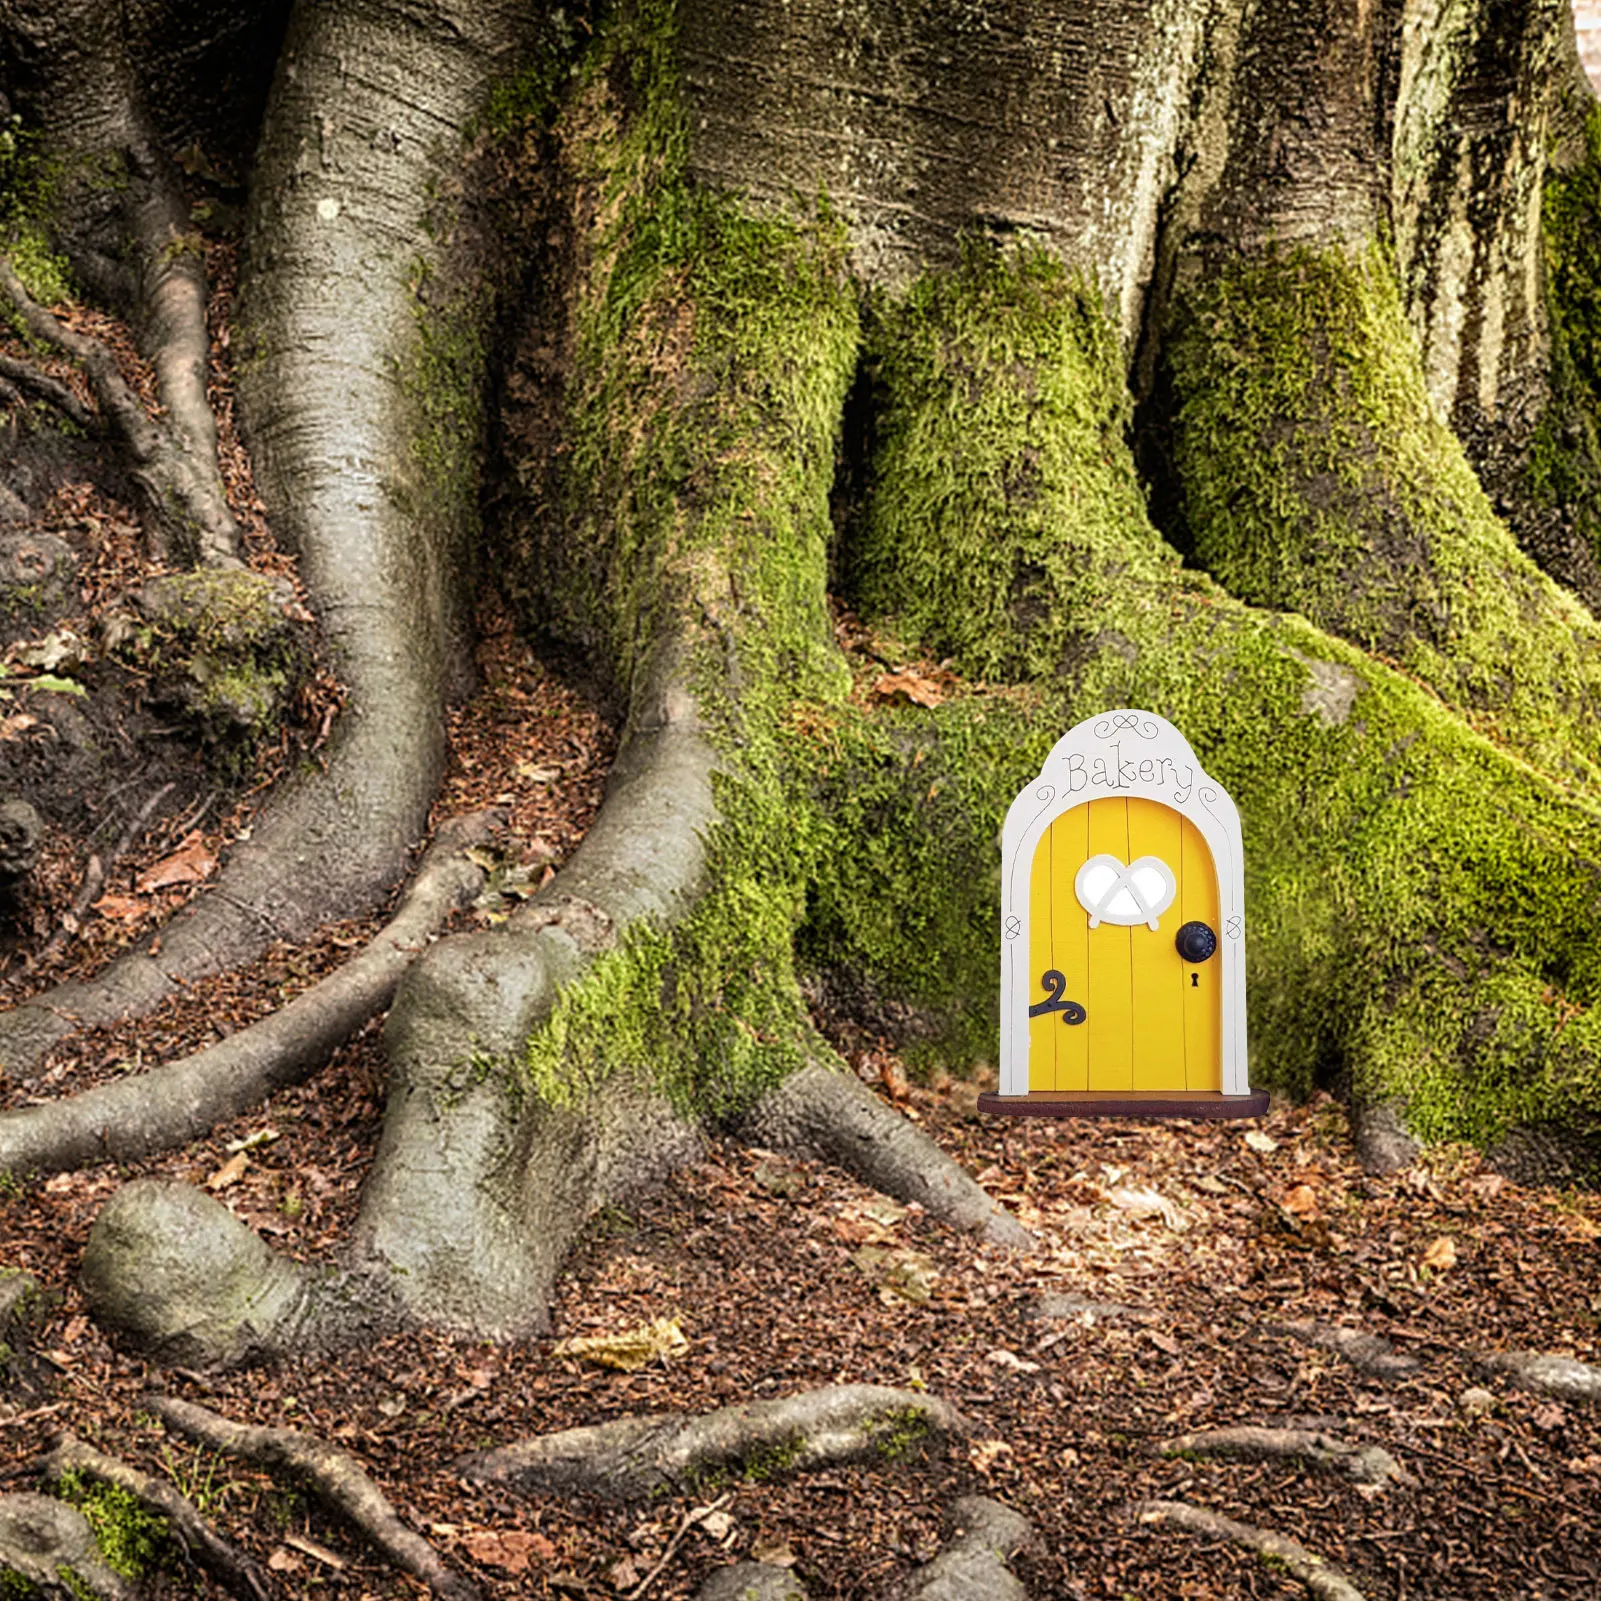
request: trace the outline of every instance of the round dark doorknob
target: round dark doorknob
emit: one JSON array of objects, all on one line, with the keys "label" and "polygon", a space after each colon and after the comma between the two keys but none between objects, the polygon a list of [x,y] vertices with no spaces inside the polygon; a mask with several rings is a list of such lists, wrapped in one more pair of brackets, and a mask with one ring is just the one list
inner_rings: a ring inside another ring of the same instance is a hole
[{"label": "round dark doorknob", "polygon": [[1196,964],[1204,962],[1215,954],[1218,942],[1216,932],[1204,922],[1192,921],[1181,926],[1177,932],[1175,942],[1178,953],[1185,962]]}]

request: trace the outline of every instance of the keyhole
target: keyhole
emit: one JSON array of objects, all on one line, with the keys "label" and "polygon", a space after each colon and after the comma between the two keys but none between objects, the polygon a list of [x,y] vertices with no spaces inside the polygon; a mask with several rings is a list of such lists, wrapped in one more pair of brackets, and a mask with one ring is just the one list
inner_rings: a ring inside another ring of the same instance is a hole
[{"label": "keyhole", "polygon": [[1198,973],[1192,972],[1191,978],[1192,982],[1192,987],[1198,987]]}]

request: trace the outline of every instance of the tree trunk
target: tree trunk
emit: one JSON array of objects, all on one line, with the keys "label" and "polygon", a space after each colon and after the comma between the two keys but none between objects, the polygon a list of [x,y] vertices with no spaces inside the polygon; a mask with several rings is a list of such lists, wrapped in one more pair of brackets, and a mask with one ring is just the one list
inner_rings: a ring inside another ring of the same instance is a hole
[{"label": "tree trunk", "polygon": [[[1017,1243],[1020,1232],[923,1140],[879,1126],[809,1027],[801,980],[916,1015],[929,1051],[993,1050],[994,842],[1005,807],[1067,724],[1113,705],[1143,705],[1175,721],[1245,814],[1254,1081],[1296,1094],[1338,1080],[1358,1103],[1397,1106],[1413,1133],[1595,1162],[1601,1067],[1592,920],[1601,843],[1601,634],[1595,618],[1596,254],[1601,138],[1564,7],[1304,0],[1266,9],[1223,0],[1030,5],[622,4],[581,49],[551,22],[538,40],[515,7],[365,3],[295,10],[254,168],[241,384],[258,474],[277,526],[294,545],[351,699],[324,777],[290,789],[230,867],[230,891],[171,932],[239,957],[234,910],[293,929],[394,873],[432,794],[476,513],[476,435],[492,314],[517,299],[525,314],[501,355],[505,484],[488,548],[544,637],[581,650],[628,715],[604,810],[577,856],[504,930],[443,940],[407,974],[390,1019],[387,1123],[347,1260],[336,1273],[283,1262],[214,1202],[176,1185],[129,1186],[97,1223],[85,1271],[96,1309],[171,1360],[231,1362],[412,1322],[512,1337],[542,1328],[559,1260],[589,1213],[687,1158],[710,1126],[821,1151],[957,1223]],[[945,662],[952,688],[937,708],[887,705],[854,688],[829,615],[829,583],[901,661]],[[472,155],[518,160],[525,278],[469,234]]]}]

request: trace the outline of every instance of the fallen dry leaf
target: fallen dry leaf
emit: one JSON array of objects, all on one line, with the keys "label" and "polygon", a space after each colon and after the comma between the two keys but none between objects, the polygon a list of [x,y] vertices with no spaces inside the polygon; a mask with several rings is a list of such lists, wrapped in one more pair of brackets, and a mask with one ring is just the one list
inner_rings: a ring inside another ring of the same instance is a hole
[{"label": "fallen dry leaf", "polygon": [[1176,1203],[1153,1189],[1124,1187],[1111,1190],[1106,1198],[1112,1205],[1137,1217],[1160,1216],[1169,1228],[1179,1231],[1185,1226],[1181,1210]]},{"label": "fallen dry leaf", "polygon": [[38,724],[38,719],[26,713],[15,713],[0,719],[0,741],[12,739]]},{"label": "fallen dry leaf", "polygon": [[270,1571],[282,1573],[292,1573],[302,1571],[304,1566],[299,1557],[283,1546],[279,1546],[268,1556],[266,1566]]},{"label": "fallen dry leaf", "polygon": [[148,903],[140,897],[108,892],[93,903],[93,909],[112,921],[130,921],[144,914],[149,908]]},{"label": "fallen dry leaf", "polygon": [[206,1187],[214,1191],[221,1191],[239,1182],[249,1165],[249,1159],[245,1152],[239,1151],[206,1179]]},{"label": "fallen dry leaf", "polygon": [[864,1275],[878,1284],[880,1298],[888,1305],[899,1299],[919,1305],[929,1301],[940,1277],[939,1270],[931,1259],[922,1253],[909,1249],[888,1249],[873,1245],[863,1245],[850,1258]]},{"label": "fallen dry leaf", "polygon": [[178,849],[152,866],[137,882],[136,887],[144,894],[160,889],[204,882],[218,866],[217,858],[205,845],[202,835],[195,830],[188,835]]},{"label": "fallen dry leaf", "polygon": [[615,1334],[571,1338],[558,1343],[553,1354],[579,1357],[623,1372],[639,1371],[654,1361],[682,1355],[689,1350],[689,1344],[677,1318],[658,1318],[649,1323]]},{"label": "fallen dry leaf", "polygon": [[793,1549],[782,1540],[771,1542],[759,1537],[753,1543],[750,1550],[751,1560],[769,1566],[786,1568],[795,1566],[799,1559]]},{"label": "fallen dry leaf", "polygon": [[462,1535],[461,1545],[472,1559],[486,1566],[493,1566],[516,1574],[527,1571],[533,1558],[547,1563],[556,1557],[556,1547],[542,1535],[530,1531],[478,1529]]},{"label": "fallen dry leaf", "polygon": [[945,690],[940,683],[908,668],[881,674],[872,687],[874,696],[887,700],[899,694],[916,704],[929,708],[938,707],[945,697]]},{"label": "fallen dry leaf", "polygon": [[1421,1259],[1421,1266],[1439,1272],[1447,1271],[1455,1265],[1458,1259],[1454,1239],[1450,1236],[1442,1236],[1435,1239],[1426,1250]]},{"label": "fallen dry leaf", "polygon": [[1278,1150],[1278,1142],[1263,1132],[1254,1129],[1244,1133],[1244,1142],[1249,1148],[1261,1154],[1270,1154]]},{"label": "fallen dry leaf", "polygon": [[1001,1456],[1012,1454],[1012,1447],[1004,1441],[997,1439],[984,1439],[974,1442],[969,1449],[969,1460],[980,1473],[988,1473]]},{"label": "fallen dry leaf", "polygon": [[1299,1217],[1311,1217],[1317,1213],[1319,1206],[1316,1194],[1310,1186],[1303,1184],[1294,1187],[1286,1194],[1281,1203],[1285,1211]]}]

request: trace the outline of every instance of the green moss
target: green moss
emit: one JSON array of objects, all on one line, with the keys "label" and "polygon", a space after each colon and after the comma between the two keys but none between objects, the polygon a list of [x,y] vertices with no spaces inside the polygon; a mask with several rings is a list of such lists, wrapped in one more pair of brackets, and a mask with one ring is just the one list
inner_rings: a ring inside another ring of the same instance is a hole
[{"label": "green moss", "polygon": [[[1483,737],[1408,676],[1292,617],[1253,611],[1177,565],[1130,496],[1105,492],[1099,516],[1085,516],[1083,478],[1037,472],[1038,444],[1007,422],[975,440],[974,416],[1002,418],[1055,392],[1033,428],[1054,431],[1061,460],[1124,449],[1104,425],[1109,377],[1085,374],[1079,397],[1028,372],[1002,287],[1015,283],[1017,322],[1046,361],[1096,342],[1039,339],[1042,294],[1069,324],[1093,313],[1068,274],[996,264],[984,289],[982,323],[957,301],[980,267],[970,262],[940,297],[926,289],[912,301],[939,319],[920,339],[921,363],[885,364],[872,481],[877,495],[894,497],[901,540],[1032,548],[1042,526],[1072,527],[1078,567],[1051,582],[1044,630],[1075,643],[1026,695],[969,695],[864,735],[839,723],[815,740],[821,771],[837,760],[842,789],[865,788],[851,839],[862,860],[820,870],[815,903],[822,942],[926,993],[938,992],[937,963],[952,962],[964,975],[948,992],[993,1025],[998,915],[992,875],[971,865],[994,857],[996,809],[1037,773],[1042,748],[1080,718],[1116,705],[1146,706],[1175,722],[1240,806],[1245,827],[1252,1083],[1300,1095],[1333,1074],[1348,1074],[1360,1099],[1404,1095],[1414,1126],[1431,1135],[1490,1143],[1517,1123],[1557,1118],[1581,1127],[1601,1110],[1601,1043],[1587,1017],[1601,995],[1601,956],[1590,933],[1601,907],[1601,815]],[[919,924],[932,931],[920,978],[895,948],[894,929]],[[960,637],[961,587],[954,582],[945,615],[929,621],[931,652]],[[955,793],[922,860],[916,829],[935,817],[927,792],[936,779]],[[1317,690],[1332,679],[1351,693],[1344,717]],[[976,578],[977,615],[988,616],[994,590],[983,573]],[[950,489],[964,457],[991,464]],[[941,556],[908,550],[907,559],[936,568]],[[1011,487],[1031,472],[1034,494],[1020,498]],[[1116,485],[1127,464],[1098,480]]]},{"label": "green moss", "polygon": [[[50,248],[45,224],[58,186],[58,173],[42,153],[39,136],[25,127],[20,117],[13,115],[0,128],[0,247],[31,296],[46,307],[73,299],[73,288],[65,259]],[[14,314],[7,312],[8,319],[15,323]]]},{"label": "green moss", "polygon": [[1566,782],[1601,788],[1601,749],[1595,712],[1601,704],[1601,631],[1585,609],[1534,566],[1495,517],[1454,435],[1433,416],[1424,391],[1421,362],[1386,253],[1375,246],[1361,253],[1299,249],[1236,258],[1214,271],[1184,305],[1170,352],[1176,413],[1174,457],[1194,559],[1235,595],[1249,602],[1298,612],[1367,650],[1384,656],[1427,685],[1487,735]]},{"label": "green moss", "polygon": [[1551,398],[1540,419],[1530,455],[1527,486],[1538,502],[1564,510],[1590,548],[1601,558],[1601,106],[1591,106],[1586,122],[1582,158],[1568,170],[1554,170],[1547,181],[1542,204],[1545,303],[1551,334],[1550,378]]},{"label": "green moss", "polygon": [[120,618],[107,633],[115,652],[157,676],[163,692],[182,706],[207,738],[225,744],[254,739],[274,730],[286,698],[304,666],[303,646],[284,614],[280,589],[270,580],[250,571],[203,569],[154,579],[138,597],[144,621]]},{"label": "green moss", "polygon": [[117,1485],[98,1480],[74,1469],[62,1474],[59,1486],[62,1498],[82,1511],[108,1566],[124,1578],[135,1579],[159,1567],[171,1548],[171,1529],[166,1519],[148,1511],[132,1493]]},{"label": "green moss", "polygon": [[886,1463],[900,1462],[919,1451],[930,1435],[930,1425],[926,1414],[914,1407],[889,1408],[875,1415],[868,1423],[868,1430],[879,1458]]},{"label": "green moss", "polygon": [[[780,737],[784,713],[796,695],[838,698],[847,681],[832,644],[824,590],[828,507],[840,413],[855,364],[858,320],[837,230],[826,216],[757,219],[686,186],[676,164],[681,131],[661,33],[669,14],[647,6],[620,17],[591,73],[573,134],[578,165],[610,203],[592,241],[596,273],[579,309],[564,524],[548,553],[570,611],[567,629],[599,644],[600,659],[618,685],[649,669],[640,649],[663,637],[683,641],[708,735],[726,758],[713,780],[720,823],[707,843],[707,888],[692,913],[670,930],[638,924],[562,998],[526,1053],[533,1084],[546,1099],[571,1105],[616,1071],[641,1069],[681,1107],[712,1115],[743,1102],[800,1064],[804,1016],[793,971],[793,941],[816,837]],[[628,113],[611,102],[621,78]]]},{"label": "green moss", "polygon": [[[878,400],[876,461],[896,463],[894,473],[872,472],[865,515],[850,544],[846,578],[862,607],[978,678],[1033,679],[1067,667],[1080,641],[1074,619],[1095,611],[1112,576],[1085,555],[1114,528],[1127,530],[1127,560],[1154,573],[1174,565],[1173,555],[1150,534],[1141,490],[1124,440],[1130,413],[1113,331],[1096,295],[1041,251],[1000,254],[973,244],[958,272],[928,276],[900,301],[877,304],[868,325],[869,368]],[[988,519],[1004,507],[1005,537],[994,537]]]}]

